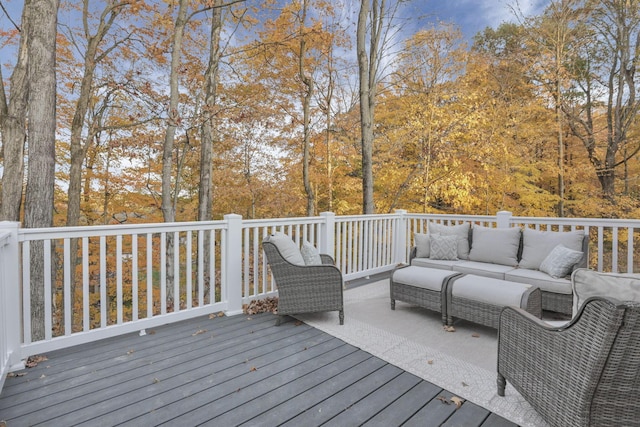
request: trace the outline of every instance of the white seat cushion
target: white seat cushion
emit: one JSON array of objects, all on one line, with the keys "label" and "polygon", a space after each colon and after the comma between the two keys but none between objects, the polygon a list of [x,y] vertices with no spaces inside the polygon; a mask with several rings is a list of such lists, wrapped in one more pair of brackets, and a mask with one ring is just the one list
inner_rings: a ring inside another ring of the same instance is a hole
[{"label": "white seat cushion", "polygon": [[394,282],[440,292],[442,289],[442,285],[448,277],[454,276],[456,273],[451,271],[435,269],[429,269],[421,267],[411,266],[395,270],[393,274],[393,280]]},{"label": "white seat cushion", "polygon": [[467,275],[457,279],[453,282],[452,295],[458,297],[486,303],[499,306],[513,306],[520,307],[523,294],[531,288],[531,285],[472,275]]},{"label": "white seat cushion", "polygon": [[512,266],[480,262],[472,261],[463,261],[453,265],[452,270],[467,274],[472,274],[494,278],[499,279],[504,279],[506,272],[513,270]]},{"label": "white seat cushion", "polygon": [[464,261],[458,260],[436,260],[428,258],[414,258],[411,262],[411,266],[417,266],[421,267],[434,268],[448,270],[452,270],[452,267],[457,264]]},{"label": "white seat cushion", "polygon": [[517,268],[505,273],[505,279],[511,281],[529,284],[539,287],[543,291],[568,295],[572,293],[570,280],[565,278],[554,278],[541,271],[528,269]]}]

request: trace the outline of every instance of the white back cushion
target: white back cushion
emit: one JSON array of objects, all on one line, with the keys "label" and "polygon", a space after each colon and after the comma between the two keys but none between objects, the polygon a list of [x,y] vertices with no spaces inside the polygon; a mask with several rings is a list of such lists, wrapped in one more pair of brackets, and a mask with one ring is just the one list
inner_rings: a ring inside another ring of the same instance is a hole
[{"label": "white back cushion", "polygon": [[300,265],[305,265],[305,262],[300,250],[293,240],[289,236],[285,234],[280,232],[276,232],[270,236],[269,241],[275,245],[278,249],[282,256],[288,261],[293,264]]},{"label": "white back cushion", "polygon": [[523,232],[523,248],[522,255],[519,265],[520,268],[535,269],[539,269],[542,262],[554,248],[560,244],[575,251],[582,251],[582,244],[584,236],[584,231],[557,232],[551,231],[541,231],[525,228]]},{"label": "white back cushion", "polygon": [[580,307],[588,298],[596,296],[604,296],[614,298],[622,302],[629,301],[640,302],[640,274],[604,273],[582,268],[574,271],[572,275],[573,301],[573,318],[576,315]]},{"label": "white back cushion", "polygon": [[492,228],[475,225],[472,228],[472,234],[471,249],[469,255],[469,260],[474,261],[491,263],[512,266],[517,266],[519,262],[517,258],[521,235],[521,230],[519,227],[505,228]]}]

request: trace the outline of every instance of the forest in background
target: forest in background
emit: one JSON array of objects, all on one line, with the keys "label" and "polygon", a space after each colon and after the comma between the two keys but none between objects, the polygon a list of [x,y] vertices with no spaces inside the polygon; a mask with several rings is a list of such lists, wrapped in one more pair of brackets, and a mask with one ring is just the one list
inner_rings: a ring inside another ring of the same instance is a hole
[{"label": "forest in background", "polygon": [[[53,226],[218,219],[231,212],[250,218],[305,216],[329,210],[339,215],[367,213],[363,184],[369,167],[372,174],[373,212],[386,213],[398,208],[427,213],[492,214],[502,209],[524,216],[640,217],[640,130],[637,68],[640,51],[640,2],[633,0],[553,0],[540,16],[522,16],[516,2],[512,3],[517,22],[486,29],[468,41],[454,24],[421,25],[419,16],[410,16],[412,1],[326,0],[265,1],[193,0],[151,1],[140,0],[62,1],[57,11],[55,47],[55,180],[41,179],[53,188]],[[2,138],[2,219],[22,220],[29,191],[28,173],[38,176],[41,164],[31,159],[50,159],[52,151],[40,152],[29,126],[42,113],[24,74],[33,77],[34,51],[26,34],[41,27],[43,8],[30,7],[53,0],[27,0],[22,16],[0,29],[3,91],[0,95],[0,130]],[[372,115],[371,158],[367,158],[361,111],[363,64],[357,52],[369,59],[367,109]],[[358,42],[359,13],[366,2],[365,45]]]}]

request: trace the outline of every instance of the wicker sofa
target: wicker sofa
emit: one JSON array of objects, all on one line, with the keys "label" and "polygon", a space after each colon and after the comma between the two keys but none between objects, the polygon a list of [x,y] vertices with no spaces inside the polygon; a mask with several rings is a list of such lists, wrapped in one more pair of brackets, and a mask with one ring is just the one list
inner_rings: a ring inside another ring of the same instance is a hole
[{"label": "wicker sofa", "polygon": [[601,273],[579,268],[572,275],[574,299],[573,316],[569,323],[556,328],[515,307],[507,307],[501,312],[498,341],[498,396],[504,396],[507,383],[513,386],[551,426],[636,426],[640,425],[640,319],[640,275]]},{"label": "wicker sofa", "polygon": [[574,269],[587,266],[588,250],[588,238],[583,231],[570,231],[566,232],[542,231],[526,228],[493,228],[467,223],[450,226],[429,222],[427,234],[415,233],[410,259],[410,265],[449,270],[463,273],[534,285],[542,290],[542,310],[557,312],[569,315],[572,311],[572,293],[570,275]]}]

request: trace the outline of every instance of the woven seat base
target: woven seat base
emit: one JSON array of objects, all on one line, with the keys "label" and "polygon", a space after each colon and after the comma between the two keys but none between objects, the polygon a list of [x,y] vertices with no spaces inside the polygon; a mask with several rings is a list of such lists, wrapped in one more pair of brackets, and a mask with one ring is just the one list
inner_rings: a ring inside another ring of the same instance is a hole
[{"label": "woven seat base", "polygon": [[[453,290],[455,286],[455,279],[448,284],[446,298],[447,306],[446,310],[447,314],[446,325],[452,325],[454,317],[485,325],[494,328],[498,329],[500,314],[505,305],[499,304],[493,304],[453,295]],[[539,288],[532,286],[522,291],[520,307],[538,318],[541,318],[542,312],[542,293]],[[503,283],[503,286],[509,286],[512,282],[495,279]],[[472,275],[465,276],[468,280]]]}]

